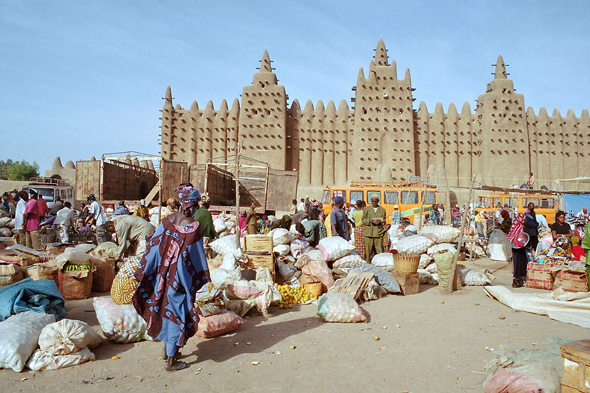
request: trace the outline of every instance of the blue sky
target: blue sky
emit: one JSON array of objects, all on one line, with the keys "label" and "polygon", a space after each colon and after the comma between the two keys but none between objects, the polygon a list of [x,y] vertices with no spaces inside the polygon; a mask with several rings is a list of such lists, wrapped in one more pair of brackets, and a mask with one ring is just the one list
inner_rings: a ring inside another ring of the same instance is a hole
[{"label": "blue sky", "polygon": [[339,103],[343,99],[349,103],[360,66],[367,70],[378,40],[382,37],[402,79],[406,68],[410,68],[416,107],[424,100],[431,112],[439,101],[446,110],[453,101],[459,110],[468,101],[473,112],[478,95],[484,93],[499,52],[503,55],[518,93],[525,94],[525,104],[537,113],[543,105],[551,114],[556,107],[564,117],[570,107],[578,117],[583,108],[589,108],[590,74],[590,2],[584,1],[289,1],[59,1],[1,1],[0,10],[0,159],[37,161],[44,172],[58,154],[64,162],[82,160],[105,153],[131,150],[158,154],[159,119],[166,87],[170,84],[175,102],[187,108],[195,99],[203,109],[211,99],[217,109],[224,98],[230,104],[251,81],[266,47],[281,84],[285,86],[291,100],[297,98],[303,106],[307,100]]}]

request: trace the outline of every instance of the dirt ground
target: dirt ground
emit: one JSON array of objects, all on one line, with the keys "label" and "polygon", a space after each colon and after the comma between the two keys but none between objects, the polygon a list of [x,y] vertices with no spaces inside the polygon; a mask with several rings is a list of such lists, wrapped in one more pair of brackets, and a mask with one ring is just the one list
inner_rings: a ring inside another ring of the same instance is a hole
[{"label": "dirt ground", "polygon": [[[158,359],[163,345],[157,342],[145,342],[121,345],[106,341],[95,350],[96,361],[56,371],[15,373],[11,370],[0,370],[0,390],[8,392],[23,391],[82,391],[86,392],[159,391],[170,389],[177,392],[202,391],[220,392],[319,391],[438,392],[481,392],[485,363],[495,357],[485,349],[508,345],[518,349],[540,344],[549,338],[576,340],[589,338],[588,329],[552,320],[547,317],[521,312],[515,312],[487,296],[481,287],[467,287],[450,295],[441,293],[436,286],[422,285],[419,294],[408,296],[389,296],[362,305],[370,315],[370,322],[353,324],[324,323],[316,315],[316,305],[295,306],[291,311],[272,307],[272,317],[266,318],[256,313],[246,318],[248,322],[233,333],[212,339],[192,338],[183,350],[184,360],[192,364],[189,369],[169,374],[163,370],[164,362]],[[92,305],[92,299],[67,302],[68,318],[82,320],[99,329]],[[493,285],[511,286],[511,265],[481,258],[472,265],[479,269],[490,269],[498,279]],[[542,292],[521,287],[518,292]],[[116,354],[121,359],[111,360]]]}]

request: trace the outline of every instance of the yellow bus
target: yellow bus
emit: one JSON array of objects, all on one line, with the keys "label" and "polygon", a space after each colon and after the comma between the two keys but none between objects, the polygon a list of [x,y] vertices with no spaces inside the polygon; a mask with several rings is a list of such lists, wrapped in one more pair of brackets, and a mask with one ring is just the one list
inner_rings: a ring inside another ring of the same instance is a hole
[{"label": "yellow bus", "polygon": [[491,192],[479,195],[476,210],[480,211],[484,211],[488,213],[493,213],[500,208],[503,208],[505,204],[512,209],[517,208],[517,213],[524,213],[527,209],[528,203],[534,203],[535,207],[535,213],[544,215],[546,217],[548,224],[552,224],[555,220],[555,214],[559,208],[558,198],[556,195],[548,194],[525,192]]},{"label": "yellow bus", "polygon": [[354,203],[359,200],[364,200],[369,206],[371,203],[370,198],[375,194],[379,195],[380,205],[384,207],[387,213],[387,224],[391,223],[391,215],[394,210],[394,206],[398,205],[399,211],[413,223],[414,215],[420,214],[421,208],[423,213],[430,211],[433,205],[443,199],[441,195],[443,192],[439,191],[435,187],[422,182],[409,183],[405,182],[375,182],[359,181],[352,182],[350,187],[325,187],[322,199],[323,208],[326,215],[330,214],[334,197],[339,196],[343,197],[344,202]]}]

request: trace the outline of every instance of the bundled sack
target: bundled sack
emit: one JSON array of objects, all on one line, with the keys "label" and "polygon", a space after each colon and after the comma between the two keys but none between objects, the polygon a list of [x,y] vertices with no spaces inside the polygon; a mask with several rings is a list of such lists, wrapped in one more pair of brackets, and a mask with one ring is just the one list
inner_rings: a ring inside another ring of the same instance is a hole
[{"label": "bundled sack", "polygon": [[229,270],[222,268],[217,268],[210,271],[211,282],[217,287],[223,290],[227,288],[228,286],[236,281],[240,280],[240,275],[239,271],[235,270]]},{"label": "bundled sack", "polygon": [[273,247],[273,252],[279,255],[280,256],[285,256],[289,254],[290,252],[290,246],[287,244],[281,244]]},{"label": "bundled sack", "polygon": [[205,317],[199,317],[199,320],[196,335],[205,338],[211,338],[230,332],[237,330],[240,326],[246,322],[246,321],[233,311],[223,310],[218,314]]},{"label": "bundled sack", "polygon": [[323,321],[328,322],[354,323],[366,321],[366,316],[363,310],[352,297],[346,294],[333,292],[324,294],[318,299],[318,315]]},{"label": "bundled sack", "polygon": [[431,264],[434,260],[435,259],[431,256],[427,254],[421,254],[420,257],[418,268],[419,269],[424,269]]},{"label": "bundled sack", "polygon": [[66,271],[58,270],[58,283],[59,289],[65,300],[74,300],[87,299],[90,295],[92,289],[93,279],[92,270],[78,270]]},{"label": "bundled sack", "polygon": [[2,227],[4,228],[0,228],[0,237],[10,237],[14,234],[12,234],[12,229],[7,227]]},{"label": "bundled sack", "polygon": [[52,370],[69,367],[85,363],[86,362],[95,360],[95,355],[86,347],[79,351],[68,355],[56,355],[39,350],[35,351],[26,364],[28,368],[34,371]]},{"label": "bundled sack", "polygon": [[142,255],[128,257],[124,260],[125,262],[114,279],[110,289],[112,298],[114,302],[121,305],[126,304],[131,304],[133,296],[137,289],[139,284],[135,276],[135,273],[138,268],[141,261]]},{"label": "bundled sack", "polygon": [[55,355],[68,355],[77,352],[86,347],[91,349],[99,346],[102,342],[102,337],[91,327],[87,323],[77,320],[63,319],[57,322],[49,324],[42,329],[38,342],[40,350]]},{"label": "bundled sack", "polygon": [[214,220],[213,221],[214,228],[217,233],[220,233],[226,230],[226,224],[224,218],[218,218]]},{"label": "bundled sack", "polygon": [[375,266],[379,267],[388,272],[392,272],[396,269],[394,269],[393,254],[389,253],[382,253],[375,255],[371,261],[371,264]]},{"label": "bundled sack", "polygon": [[498,261],[510,261],[512,258],[512,248],[507,234],[502,231],[498,229],[494,229],[490,235],[488,246],[488,257],[493,260]]},{"label": "bundled sack", "polygon": [[[256,300],[253,304],[257,305],[257,310],[266,316],[269,308],[271,304],[280,301],[282,298],[279,292],[271,282],[266,282],[259,280],[248,281],[244,280],[240,280],[228,285],[225,294],[228,299],[237,300]],[[263,269],[268,271],[268,269],[261,268]]]},{"label": "bundled sack", "polygon": [[294,266],[290,265],[286,263],[279,259],[277,262],[278,269],[277,270],[277,282],[280,284],[286,284],[292,286],[299,286],[300,283],[297,274],[300,271]]},{"label": "bundled sack", "polygon": [[101,298],[94,298],[93,304],[101,329],[108,340],[118,343],[129,343],[146,340],[153,339],[147,335],[147,324],[144,319],[140,316],[132,305],[118,305],[109,297],[103,297]]},{"label": "bundled sack", "polygon": [[322,282],[323,291],[325,292],[335,283],[331,272],[323,258],[323,253],[316,250],[305,252],[299,259],[296,266],[301,269],[302,273],[313,277],[321,282]]},{"label": "bundled sack", "polygon": [[19,265],[11,263],[12,264],[0,264],[0,288],[6,286],[7,286],[20,281],[24,279],[24,275],[22,267]]},{"label": "bundled sack", "polygon": [[390,274],[384,270],[374,265],[365,263],[360,265],[357,267],[352,269],[350,273],[359,272],[364,272],[373,273],[376,280],[378,284],[382,286],[388,293],[401,293],[401,288],[397,280]]},{"label": "bundled sack", "polygon": [[414,236],[405,237],[400,239],[397,245],[397,251],[401,254],[412,254],[416,255],[421,254],[427,251],[434,243],[432,240],[426,237],[416,235]]},{"label": "bundled sack", "polygon": [[435,254],[439,252],[446,251],[448,251],[454,254],[458,251],[457,250],[454,245],[447,243],[440,243],[432,246],[428,248],[427,253],[429,256],[433,256]]},{"label": "bundled sack", "polygon": [[333,268],[345,269],[349,268],[353,268],[367,262],[357,253],[351,253],[344,257],[337,259],[333,264]]},{"label": "bundled sack", "polygon": [[458,268],[459,274],[461,278],[462,285],[467,286],[480,286],[491,285],[491,281],[497,279],[486,270],[483,272],[478,270],[466,268]]},{"label": "bundled sack", "polygon": [[290,248],[290,254],[296,258],[300,256],[309,246],[308,242],[304,240],[298,239],[291,241]]},{"label": "bundled sack", "polygon": [[120,254],[120,250],[117,244],[111,241],[107,241],[98,245],[95,249],[90,252],[91,255],[106,258],[111,258],[118,259]]},{"label": "bundled sack", "polygon": [[224,307],[223,301],[221,297],[221,290],[211,283],[208,283],[196,292],[195,303],[195,307],[199,315],[206,317],[219,314],[223,311]]},{"label": "bundled sack", "polygon": [[4,217],[0,218],[0,228],[8,227],[14,227],[14,224],[11,225],[13,226],[10,226],[10,224],[12,220],[10,217]]},{"label": "bundled sack", "polygon": [[92,275],[93,276],[92,291],[94,292],[105,292],[110,291],[115,275],[115,259],[105,259],[96,257],[93,260],[95,268]]},{"label": "bundled sack", "polygon": [[0,323],[0,368],[10,368],[17,372],[22,371],[25,366],[27,361],[38,346],[38,339],[44,327],[49,324],[55,322],[55,317],[51,315],[34,312],[25,312],[13,316]]},{"label": "bundled sack", "polygon": [[347,255],[356,248],[350,243],[343,238],[339,236],[332,236],[321,239],[317,248],[319,250],[322,252],[325,261],[328,262],[334,261]]},{"label": "bundled sack", "polygon": [[450,243],[455,241],[459,237],[460,233],[460,229],[449,226],[435,225],[431,226],[426,226],[420,231],[420,235],[431,238],[437,243]]},{"label": "bundled sack", "polygon": [[[450,286],[451,277],[453,268],[454,256],[452,252],[446,251],[434,255],[434,258],[437,269],[439,286],[441,290],[448,290]],[[462,288],[461,285],[458,269],[455,270],[455,275],[453,279],[453,285],[452,290],[457,290]]]},{"label": "bundled sack", "polygon": [[232,253],[237,249],[236,244],[236,235],[229,235],[218,239],[214,241],[209,244],[213,251],[219,254],[228,254]]},{"label": "bundled sack", "polygon": [[287,229],[281,228],[277,228],[269,232],[269,236],[273,237],[272,238],[273,246],[282,245],[287,245],[291,243],[294,239],[294,238],[293,234],[288,231]]},{"label": "bundled sack", "polygon": [[53,280],[58,285],[58,267],[49,266],[45,264],[35,264],[37,265],[30,266],[26,268],[26,276],[34,280]]}]

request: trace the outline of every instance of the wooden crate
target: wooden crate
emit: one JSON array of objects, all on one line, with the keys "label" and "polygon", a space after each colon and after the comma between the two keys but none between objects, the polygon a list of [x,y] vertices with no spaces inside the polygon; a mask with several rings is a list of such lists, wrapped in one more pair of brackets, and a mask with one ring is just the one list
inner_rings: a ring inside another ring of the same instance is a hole
[{"label": "wooden crate", "polygon": [[275,278],[275,270],[274,257],[271,253],[271,255],[247,255],[248,261],[245,265],[248,268],[255,270],[260,267],[268,268],[274,280]]},{"label": "wooden crate", "polygon": [[410,295],[419,293],[419,286],[420,282],[418,273],[401,273],[393,272],[392,274],[399,284],[402,290],[403,295]]},{"label": "wooden crate", "polygon": [[561,382],[561,392],[590,393],[590,340],[581,340],[561,345],[561,355],[564,360],[563,376]]},{"label": "wooden crate", "polygon": [[251,252],[267,253],[272,254],[273,250],[273,244],[271,236],[259,235],[246,235],[245,238],[245,245],[244,250],[246,253]]}]

